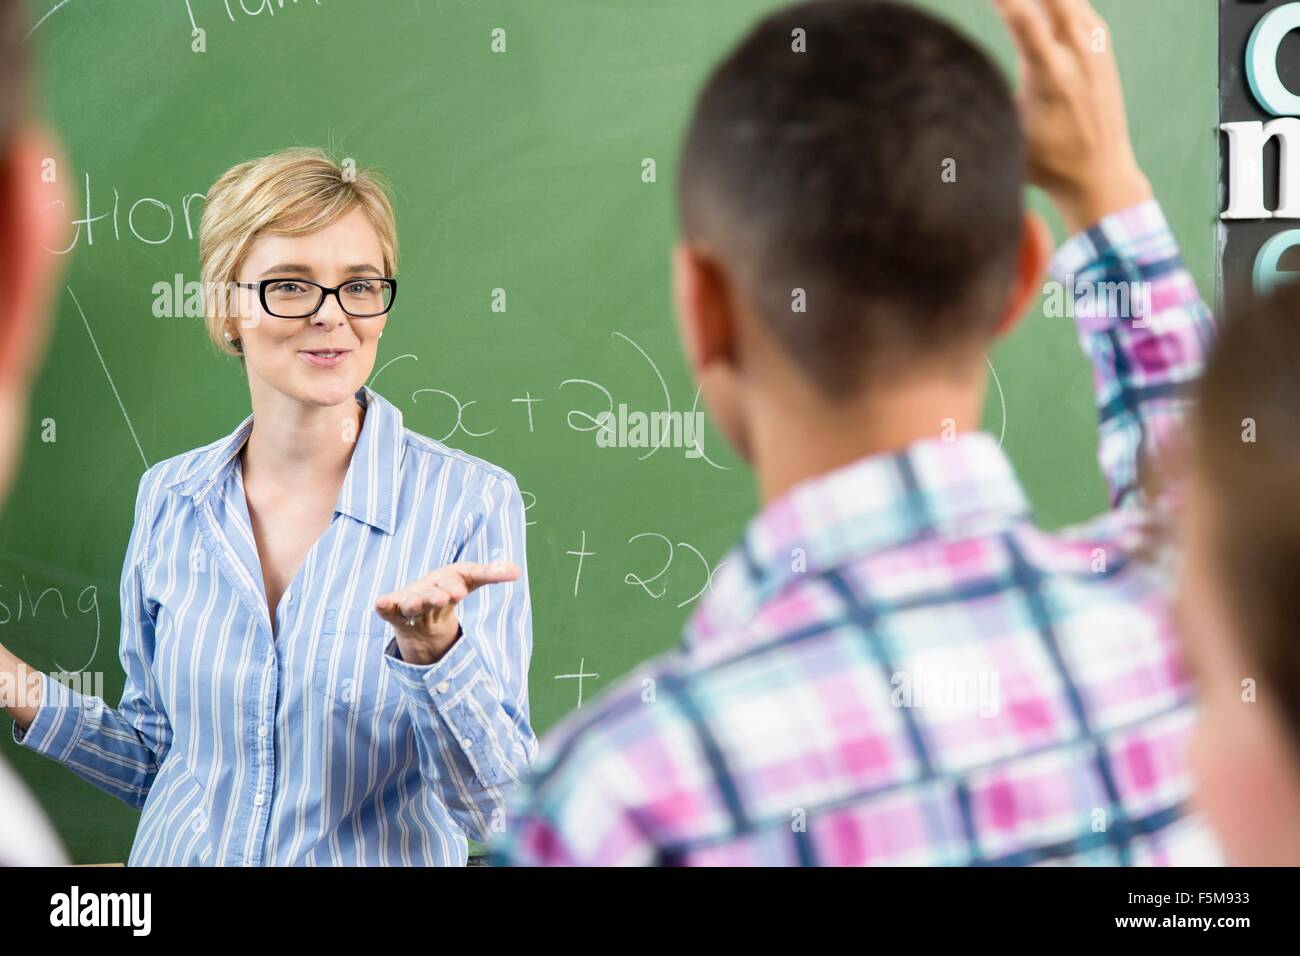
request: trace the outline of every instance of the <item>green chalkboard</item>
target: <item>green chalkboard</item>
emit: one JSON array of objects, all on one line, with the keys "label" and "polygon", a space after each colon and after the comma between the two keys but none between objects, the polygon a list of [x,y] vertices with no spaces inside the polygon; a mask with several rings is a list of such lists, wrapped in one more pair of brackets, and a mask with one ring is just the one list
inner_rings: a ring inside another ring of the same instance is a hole
[{"label": "green chalkboard", "polygon": [[[0,639],[38,668],[100,671],[110,704],[120,697],[117,590],[137,482],[145,466],[228,433],[249,409],[238,362],[214,356],[196,319],[154,317],[155,284],[199,279],[195,236],[203,192],[230,164],[289,145],[316,144],[384,172],[394,185],[400,225],[402,294],[383,342],[374,387],[402,409],[408,426],[508,468],[525,491],[535,628],[531,689],[534,724],[542,731],[578,705],[579,690],[589,699],[643,658],[672,646],[697,596],[756,504],[748,473],[712,430],[695,459],[678,449],[597,448],[590,417],[613,403],[647,411],[692,408],[697,396],[681,358],[670,313],[669,267],[676,155],[693,92],[713,62],[771,2],[729,0],[30,0],[44,113],[66,145],[71,220],[81,220],[57,300],[58,322],[32,405],[25,462],[0,521]],[[1098,0],[1114,24],[1137,144],[1207,296],[1211,293],[1215,205],[1216,5],[1208,0]],[[1004,438],[1044,524],[1057,527],[1103,507],[1089,375],[1067,320],[1036,316],[995,352],[985,424]],[[79,863],[126,859],[138,815],[50,762],[13,746],[6,724],[0,751],[28,778]],[[1010,62],[1010,47],[986,0],[932,2]],[[494,289],[506,290],[506,312],[492,311]],[[492,52],[492,32],[505,30],[506,52]],[[194,52],[196,26],[206,50]]]}]

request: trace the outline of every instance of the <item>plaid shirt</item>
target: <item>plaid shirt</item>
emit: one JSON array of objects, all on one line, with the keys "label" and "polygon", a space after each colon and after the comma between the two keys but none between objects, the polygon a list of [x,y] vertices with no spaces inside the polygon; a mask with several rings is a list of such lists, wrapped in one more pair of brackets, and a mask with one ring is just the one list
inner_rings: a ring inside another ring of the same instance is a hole
[{"label": "plaid shirt", "polygon": [[[650,664],[551,733],[497,848],[497,862],[512,864],[1158,864],[1218,862],[1218,852],[1198,820],[1185,812],[1190,785],[1182,754],[1195,716],[1167,606],[1168,564],[1139,557],[1156,506],[1137,487],[1138,462],[1174,432],[1186,408],[1183,387],[1199,376],[1213,328],[1158,205],[1152,201],[1111,216],[1059,249],[1051,273],[1073,292],[1081,341],[1095,364],[1102,462],[1115,509],[1087,526],[1057,535],[1036,530],[1023,492],[996,440],[982,432],[919,442],[895,453],[872,456],[804,482],[767,507],[747,528],[691,622],[680,650]],[[1121,319],[1105,283],[1133,283],[1150,297]]]}]

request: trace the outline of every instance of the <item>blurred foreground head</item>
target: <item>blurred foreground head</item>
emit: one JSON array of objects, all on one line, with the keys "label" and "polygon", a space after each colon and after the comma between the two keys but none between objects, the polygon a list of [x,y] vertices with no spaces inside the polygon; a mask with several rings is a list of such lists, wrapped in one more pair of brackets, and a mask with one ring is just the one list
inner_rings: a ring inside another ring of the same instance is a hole
[{"label": "blurred foreground head", "polygon": [[[5,497],[16,469],[26,430],[29,392],[44,355],[49,325],[50,295],[58,274],[57,257],[46,250],[61,248],[65,227],[61,159],[50,136],[32,126],[27,115],[28,93],[27,4],[14,0],[0,0],[0,253],[4,266],[0,273],[0,503]],[[0,761],[0,865],[60,865],[67,862],[55,834],[12,770]]]},{"label": "blurred foreground head", "polygon": [[0,3],[0,261],[5,263],[0,281],[0,502],[6,495],[17,465],[25,432],[29,391],[43,359],[50,325],[51,294],[58,276],[60,258],[47,250],[61,248],[66,225],[63,180],[67,173],[53,138],[32,124],[28,116],[29,84],[26,4],[9,0]]},{"label": "blurred foreground head", "polygon": [[1194,753],[1199,802],[1220,835],[1230,862],[1241,865],[1300,865],[1300,284],[1289,284],[1264,297],[1245,300],[1224,318],[1221,337],[1202,383],[1194,430],[1185,526],[1185,555],[1180,597],[1181,627],[1203,698],[1203,714]]}]

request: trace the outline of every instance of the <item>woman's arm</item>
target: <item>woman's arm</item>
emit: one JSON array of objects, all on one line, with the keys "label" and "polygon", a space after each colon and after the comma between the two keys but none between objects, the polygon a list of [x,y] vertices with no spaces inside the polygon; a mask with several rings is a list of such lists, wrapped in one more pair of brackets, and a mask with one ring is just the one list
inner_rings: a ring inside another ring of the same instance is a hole
[{"label": "woman's arm", "polygon": [[43,684],[42,675],[0,644],[0,704],[14,720],[18,726],[25,729],[35,717],[41,703]]},{"label": "woman's arm", "polygon": [[377,609],[399,632],[386,651],[388,667],[404,688],[417,729],[417,751],[423,775],[470,836],[481,841],[504,828],[505,800],[536,754],[537,742],[529,721],[527,678],[532,646],[531,611],[527,584],[523,503],[515,480],[509,477],[489,479],[457,562],[378,602]]},{"label": "woman's arm", "polygon": [[[133,527],[122,574],[121,589],[122,626],[119,657],[127,677],[119,708],[108,708],[102,699],[76,692],[46,674],[35,671],[11,653],[0,648],[0,675],[20,689],[16,703],[4,702],[14,720],[13,737],[18,744],[56,760],[87,781],[138,809],[142,806],[172,739],[166,716],[155,706],[156,688],[151,667],[154,639],[154,615],[143,598],[142,579],[148,556],[149,532],[157,483],[148,472],[140,483]],[[25,701],[20,698],[24,688],[32,688]]]}]

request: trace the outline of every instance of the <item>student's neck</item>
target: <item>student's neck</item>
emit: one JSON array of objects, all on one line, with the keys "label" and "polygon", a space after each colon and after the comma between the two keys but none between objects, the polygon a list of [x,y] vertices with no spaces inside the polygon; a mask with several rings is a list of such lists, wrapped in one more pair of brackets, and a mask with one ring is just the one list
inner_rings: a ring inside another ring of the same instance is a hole
[{"label": "student's neck", "polygon": [[347,470],[364,417],[363,410],[352,397],[338,406],[316,406],[307,404],[275,391],[253,387],[251,391],[253,411],[253,428],[243,452],[244,472],[280,480],[341,481]]},{"label": "student's neck", "polygon": [[936,378],[889,386],[886,394],[873,393],[833,402],[799,388],[758,397],[751,435],[751,455],[761,503],[764,507],[800,483],[865,457],[893,452],[921,440],[942,438],[946,433],[972,431],[980,427],[985,385],[981,375],[967,382]]}]

